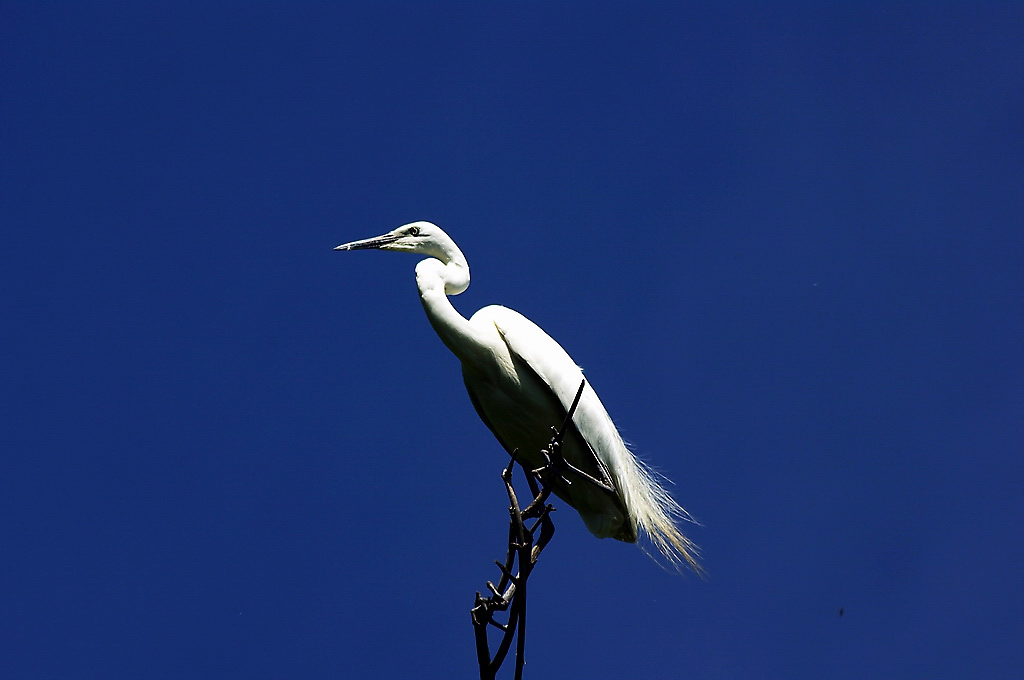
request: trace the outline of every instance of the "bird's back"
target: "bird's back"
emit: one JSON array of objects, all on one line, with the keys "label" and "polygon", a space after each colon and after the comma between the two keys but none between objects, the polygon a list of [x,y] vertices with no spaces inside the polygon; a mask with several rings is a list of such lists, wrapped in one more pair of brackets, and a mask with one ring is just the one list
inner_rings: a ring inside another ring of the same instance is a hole
[{"label": "bird's back", "polygon": [[[544,462],[540,453],[550,441],[552,428],[561,425],[583,378],[582,372],[565,351],[540,328],[515,311],[499,306],[489,306],[476,313],[470,321],[480,329],[493,330],[498,341],[494,367],[463,366],[463,375],[472,401],[481,417],[509,453],[518,449],[520,458],[529,465],[539,466]],[[607,450],[608,428],[618,437],[608,416],[589,383],[585,389],[563,441],[562,454],[569,463],[594,479],[606,481],[614,491],[600,488],[581,475],[568,474],[569,486],[559,482],[555,487],[556,494],[578,510],[589,530],[596,535],[632,542],[636,541],[636,531],[610,468],[618,465],[613,451]]]},{"label": "bird's back", "polygon": [[[490,337],[495,360],[488,366],[463,365],[463,376],[472,401],[482,419],[509,453],[518,448],[521,459],[538,467],[544,462],[540,452],[551,438],[551,428],[561,425],[583,379],[583,373],[563,348],[534,323],[514,310],[499,306],[487,306],[472,316],[471,324]],[[695,546],[676,528],[677,520],[688,516],[657,481],[651,471],[628,450],[606,410],[588,380],[563,443],[563,455],[568,462],[595,479],[608,481],[612,494],[578,475],[569,475],[570,485],[555,486],[556,494],[578,510],[589,530],[598,537],[635,542],[639,528],[649,536],[657,550],[674,562],[685,562],[697,569]]]}]

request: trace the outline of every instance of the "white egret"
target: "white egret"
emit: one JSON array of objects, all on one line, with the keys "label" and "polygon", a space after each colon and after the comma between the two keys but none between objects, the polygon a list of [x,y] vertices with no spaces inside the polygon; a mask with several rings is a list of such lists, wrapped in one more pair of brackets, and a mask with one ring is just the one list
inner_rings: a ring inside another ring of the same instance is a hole
[{"label": "white egret", "polygon": [[[482,308],[467,321],[452,305],[447,296],[460,294],[468,288],[470,277],[468,262],[453,240],[437,225],[421,221],[408,224],[383,235],[338,246],[336,250],[376,249],[414,253],[429,256],[415,266],[417,284],[425,313],[438,336],[462,363],[464,382],[477,413],[508,453],[518,450],[519,460],[536,468],[544,464],[543,452],[550,438],[550,427],[562,424],[583,379],[582,372],[562,347],[531,321],[511,309],[495,305]],[[654,473],[630,452],[588,380],[564,438],[561,454],[571,467],[554,486],[554,493],[579,512],[588,530],[596,536],[634,543],[643,532],[656,549],[675,565],[688,564],[699,572],[696,547],[678,528],[677,521],[690,518],[658,481]]]}]

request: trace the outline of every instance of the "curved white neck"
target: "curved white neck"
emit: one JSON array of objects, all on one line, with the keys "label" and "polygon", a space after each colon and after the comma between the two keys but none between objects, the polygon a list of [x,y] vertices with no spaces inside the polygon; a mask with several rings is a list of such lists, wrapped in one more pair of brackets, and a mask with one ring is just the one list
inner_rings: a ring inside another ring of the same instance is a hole
[{"label": "curved white neck", "polygon": [[427,252],[431,257],[418,263],[416,267],[417,285],[422,295],[425,288],[442,287],[445,295],[457,295],[463,292],[468,288],[470,280],[469,266],[465,257],[457,247],[452,244],[450,248],[445,248],[439,245],[435,245],[429,249],[437,252]]},{"label": "curved white neck", "polygon": [[416,267],[416,280],[422,304],[432,327],[447,347],[464,363],[480,364],[483,359],[481,353],[486,351],[487,341],[452,305],[447,296],[460,294],[468,288],[470,280],[468,263],[459,249],[452,243],[438,246],[436,253],[431,252],[432,257],[419,262]]}]

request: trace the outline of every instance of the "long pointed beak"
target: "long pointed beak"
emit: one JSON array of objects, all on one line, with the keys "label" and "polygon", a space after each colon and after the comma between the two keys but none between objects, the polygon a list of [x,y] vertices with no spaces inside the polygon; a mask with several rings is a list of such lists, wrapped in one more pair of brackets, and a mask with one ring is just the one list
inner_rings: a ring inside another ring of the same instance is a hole
[{"label": "long pointed beak", "polygon": [[347,250],[370,249],[377,249],[394,242],[399,238],[399,235],[389,233],[377,237],[361,240],[351,242],[337,246],[334,250]]}]

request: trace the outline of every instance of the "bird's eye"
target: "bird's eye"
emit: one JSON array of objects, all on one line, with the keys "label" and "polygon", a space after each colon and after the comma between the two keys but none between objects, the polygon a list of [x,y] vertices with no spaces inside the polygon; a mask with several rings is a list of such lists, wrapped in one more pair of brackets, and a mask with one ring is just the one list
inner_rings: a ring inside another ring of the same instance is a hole
[{"label": "bird's eye", "polygon": [[408,235],[415,236],[419,234],[421,230],[417,227],[412,227],[407,231]]}]

